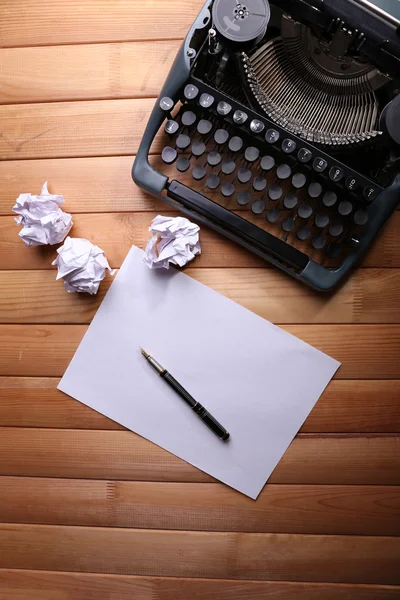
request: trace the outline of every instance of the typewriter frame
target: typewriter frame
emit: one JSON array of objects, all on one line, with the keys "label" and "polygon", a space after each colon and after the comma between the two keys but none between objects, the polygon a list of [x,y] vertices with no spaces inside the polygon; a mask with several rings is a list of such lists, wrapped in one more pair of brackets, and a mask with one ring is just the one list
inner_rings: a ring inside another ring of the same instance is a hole
[{"label": "typewriter frame", "polygon": [[[170,183],[167,177],[150,165],[148,158],[151,145],[165,118],[165,112],[159,107],[159,100],[166,95],[177,101],[182,97],[183,88],[190,78],[191,68],[197,53],[190,45],[196,31],[208,27],[211,20],[210,6],[213,0],[207,0],[195,20],[180,48],[151,114],[138,150],[132,169],[132,177],[135,183],[155,196],[199,222],[210,227],[276,266],[287,273],[318,291],[330,291],[342,281],[365,253],[376,236],[400,201],[400,174],[398,174],[391,185],[382,191],[369,207],[369,221],[364,228],[358,247],[351,250],[339,267],[335,269],[327,268],[308,258],[304,267],[296,271],[291,267],[273,251],[255,246],[243,237],[224,228],[217,219],[212,219],[189,202],[185,205],[167,194]],[[385,65],[400,73],[400,36],[394,23],[385,21],[369,10],[367,6],[351,0],[311,0],[314,6],[301,0],[295,2],[288,0],[278,0],[274,3],[294,16],[301,13],[303,19],[305,14],[311,22],[318,17],[321,21],[321,15],[316,15],[322,5],[327,23],[339,14],[347,24],[355,26],[362,21],[367,38],[365,54],[373,53],[374,63]],[[249,112],[248,107],[242,106],[243,110]]]}]

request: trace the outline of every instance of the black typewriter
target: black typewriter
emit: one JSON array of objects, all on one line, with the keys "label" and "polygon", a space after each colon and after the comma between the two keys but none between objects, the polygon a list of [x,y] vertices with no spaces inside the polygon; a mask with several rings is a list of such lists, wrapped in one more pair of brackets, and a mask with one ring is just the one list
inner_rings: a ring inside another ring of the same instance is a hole
[{"label": "black typewriter", "polygon": [[365,252],[400,201],[400,1],[383,0],[380,7],[365,0],[278,0],[209,0],[205,4],[182,45],[150,117],[131,172],[135,182],[190,217],[208,225],[317,290],[330,290],[341,281]]}]

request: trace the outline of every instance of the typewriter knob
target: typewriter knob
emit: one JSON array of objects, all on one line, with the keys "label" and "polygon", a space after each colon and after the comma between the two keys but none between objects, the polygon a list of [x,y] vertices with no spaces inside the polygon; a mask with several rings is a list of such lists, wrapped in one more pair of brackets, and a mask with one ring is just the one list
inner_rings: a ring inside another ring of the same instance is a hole
[{"label": "typewriter knob", "polygon": [[265,34],[270,17],[270,8],[268,0],[215,0],[212,9],[212,14],[214,26],[222,37],[230,41],[241,44],[255,43],[262,39]]},{"label": "typewriter knob", "polygon": [[388,134],[395,143],[400,145],[400,94],[389,103],[385,107],[381,115],[380,120],[380,126],[383,131]]}]

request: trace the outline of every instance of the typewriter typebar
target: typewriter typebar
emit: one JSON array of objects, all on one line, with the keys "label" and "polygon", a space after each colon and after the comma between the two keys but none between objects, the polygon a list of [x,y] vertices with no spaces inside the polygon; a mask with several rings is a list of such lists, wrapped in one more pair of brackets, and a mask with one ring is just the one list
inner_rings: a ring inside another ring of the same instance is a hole
[{"label": "typewriter typebar", "polygon": [[317,290],[331,290],[345,277],[368,248],[400,201],[400,14],[390,13],[366,0],[300,0],[214,0],[206,2],[184,41],[153,109],[133,166],[132,175],[136,183],[194,219],[213,228]]}]

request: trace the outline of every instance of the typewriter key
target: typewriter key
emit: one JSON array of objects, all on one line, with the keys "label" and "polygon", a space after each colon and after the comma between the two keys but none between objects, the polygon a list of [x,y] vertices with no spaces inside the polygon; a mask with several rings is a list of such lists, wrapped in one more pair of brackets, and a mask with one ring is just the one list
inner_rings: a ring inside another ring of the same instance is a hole
[{"label": "typewriter key", "polygon": [[322,187],[319,183],[315,182],[313,182],[309,185],[308,189],[308,193],[311,198],[317,198],[322,192]]},{"label": "typewriter key", "polygon": [[345,181],[345,185],[348,190],[353,192],[357,189],[359,184],[356,178],[351,176],[348,176]]},{"label": "typewriter key", "polygon": [[360,209],[356,211],[353,218],[356,225],[361,226],[366,224],[368,220],[368,216],[367,212]]},{"label": "typewriter key", "polygon": [[261,121],[257,119],[253,119],[250,124],[250,128],[253,133],[260,133],[264,130],[265,126]]},{"label": "typewriter key", "polygon": [[292,184],[296,189],[300,189],[301,188],[305,185],[306,181],[306,176],[302,173],[295,173],[292,178]]},{"label": "typewriter key", "polygon": [[377,196],[378,194],[378,190],[375,188],[371,186],[368,186],[364,188],[363,195],[365,199],[366,200],[370,202],[374,200]]},{"label": "typewriter key", "polygon": [[279,132],[273,129],[268,129],[265,136],[265,140],[270,144],[272,144],[276,143],[279,139],[280,135]]},{"label": "typewriter key", "polygon": [[242,124],[246,122],[248,118],[248,116],[246,112],[240,110],[236,110],[233,116],[233,121],[237,124]]},{"label": "typewriter key", "polygon": [[262,157],[260,165],[262,170],[266,170],[264,171],[270,170],[274,167],[275,163],[275,161],[273,157],[267,155],[267,156]]},{"label": "typewriter key", "polygon": [[187,148],[190,144],[190,137],[184,134],[180,134],[177,139],[176,141],[176,145],[179,149],[183,149]]},{"label": "typewriter key", "polygon": [[245,159],[250,162],[253,162],[257,160],[259,156],[259,149],[253,146],[250,146],[246,148],[245,153]]},{"label": "typewriter key", "polygon": [[177,151],[173,148],[166,146],[162,151],[161,156],[162,160],[167,164],[172,164],[175,160],[177,156]]},{"label": "typewriter key", "polygon": [[197,130],[201,135],[205,135],[209,133],[210,132],[212,128],[212,124],[209,120],[201,119],[198,124],[197,126]]},{"label": "typewriter key", "polygon": [[298,239],[302,241],[303,241],[307,240],[311,233],[311,230],[307,227],[303,226],[298,230],[296,234]]},{"label": "typewriter key", "polygon": [[286,164],[282,164],[277,167],[277,169],[276,173],[278,178],[283,180],[289,178],[291,174],[291,168]]},{"label": "typewriter key", "polygon": [[232,174],[235,170],[236,166],[234,162],[232,160],[226,159],[222,162],[222,172],[227,175]]},{"label": "typewriter key", "polygon": [[312,245],[314,249],[321,249],[325,246],[326,242],[325,238],[321,235],[314,237],[312,241]]},{"label": "typewriter key", "polygon": [[178,130],[179,128],[179,124],[175,121],[171,119],[168,119],[166,123],[164,129],[166,133],[170,135],[174,135]]},{"label": "typewriter key", "polygon": [[161,98],[159,105],[162,111],[169,112],[174,106],[174,102],[171,98],[164,96],[166,97]]},{"label": "typewriter key", "polygon": [[233,152],[237,152],[238,151],[242,148],[243,144],[243,139],[237,136],[233,136],[230,140],[228,145],[229,149]]},{"label": "typewriter key", "polygon": [[206,148],[205,144],[204,143],[199,141],[195,141],[192,145],[192,154],[195,156],[200,156],[205,152]]},{"label": "typewriter key", "polygon": [[267,182],[265,178],[259,177],[255,177],[255,178],[253,182],[253,187],[255,191],[263,191],[265,188],[267,184]]},{"label": "typewriter key", "polygon": [[225,144],[229,138],[229,134],[226,130],[222,129],[218,129],[215,131],[214,138],[215,142],[220,145]]},{"label": "typewriter key", "polygon": [[248,191],[243,191],[239,193],[237,197],[237,202],[238,204],[243,206],[248,204],[251,198],[250,192]]},{"label": "typewriter key", "polygon": [[187,171],[190,166],[190,161],[186,158],[187,157],[181,156],[177,159],[176,163],[176,167],[178,171],[183,172]]},{"label": "typewriter key", "polygon": [[181,120],[183,125],[188,126],[189,126],[193,125],[196,121],[196,116],[194,112],[188,110],[183,113],[182,116]]},{"label": "typewriter key", "polygon": [[270,199],[274,201],[276,201],[280,199],[282,195],[282,188],[276,185],[272,185],[269,190],[268,194]]},{"label": "typewriter key", "polygon": [[231,183],[224,183],[221,187],[221,191],[223,196],[228,197],[232,196],[235,191],[235,186]]},{"label": "typewriter key", "polygon": [[290,217],[288,217],[284,219],[281,225],[282,230],[286,232],[290,232],[294,229],[295,225],[295,221]]},{"label": "typewriter key", "polygon": [[335,166],[331,168],[329,172],[329,177],[332,181],[336,183],[340,181],[342,178],[344,174],[343,170],[340,168],[336,166]]},{"label": "typewriter key", "polygon": [[285,208],[290,210],[296,207],[298,202],[297,197],[293,194],[289,194],[285,197],[284,202],[284,206]]},{"label": "typewriter key", "polygon": [[265,207],[265,203],[263,200],[259,199],[258,199],[254,201],[251,206],[251,209],[254,214],[260,214],[264,211]]},{"label": "typewriter key", "polygon": [[216,189],[220,183],[220,179],[218,175],[214,174],[212,174],[207,178],[206,182],[206,186],[210,189]]},{"label": "typewriter key", "polygon": [[313,211],[312,207],[305,203],[301,203],[298,209],[298,213],[299,217],[303,219],[307,219],[312,215]]},{"label": "typewriter key", "polygon": [[340,236],[343,232],[343,226],[341,222],[337,221],[337,222],[332,223],[329,228],[329,233],[332,237],[336,237]]},{"label": "typewriter key", "polygon": [[192,84],[187,84],[184,90],[184,96],[187,100],[191,100],[197,97],[199,90],[196,86]]},{"label": "typewriter key", "polygon": [[327,207],[331,207],[335,204],[337,200],[337,196],[334,192],[330,191],[326,191],[322,199],[323,204]]},{"label": "typewriter key", "polygon": [[315,223],[316,227],[322,229],[326,227],[329,224],[330,220],[328,215],[320,213],[318,213],[315,218]]},{"label": "typewriter key", "polygon": [[221,161],[221,157],[220,153],[216,152],[210,152],[207,157],[207,161],[210,166],[217,166]]},{"label": "typewriter key", "polygon": [[338,209],[338,211],[340,215],[345,216],[349,215],[352,211],[353,210],[353,206],[349,201],[345,200],[344,200],[339,204]]},{"label": "typewriter key", "polygon": [[250,180],[252,175],[250,170],[246,168],[240,168],[237,175],[237,179],[238,179],[240,183],[246,183]]},{"label": "typewriter key", "polygon": [[297,155],[298,160],[302,163],[307,163],[312,159],[312,155],[311,151],[306,148],[300,148],[300,149]]},{"label": "typewriter key", "polygon": [[204,167],[200,165],[197,165],[193,167],[192,172],[193,179],[200,180],[205,176],[206,172],[205,168]]},{"label": "typewriter key", "polygon": [[267,211],[266,216],[267,220],[272,224],[276,222],[280,217],[280,211],[276,208],[272,208]]},{"label": "typewriter key", "polygon": [[314,160],[313,164],[313,168],[316,172],[320,173],[324,171],[327,167],[328,166],[326,160],[320,157],[318,157]]},{"label": "typewriter key", "polygon": [[296,147],[296,142],[295,144],[294,140],[289,139],[285,139],[282,143],[282,151],[287,154],[290,154],[295,151]]},{"label": "typewriter key", "polygon": [[204,94],[201,94],[199,102],[202,107],[204,108],[208,108],[212,105],[214,101],[214,97],[210,94],[206,93],[202,93]]},{"label": "typewriter key", "polygon": [[232,107],[229,103],[222,101],[220,101],[217,106],[217,111],[219,115],[224,116],[228,115],[232,109]]}]

